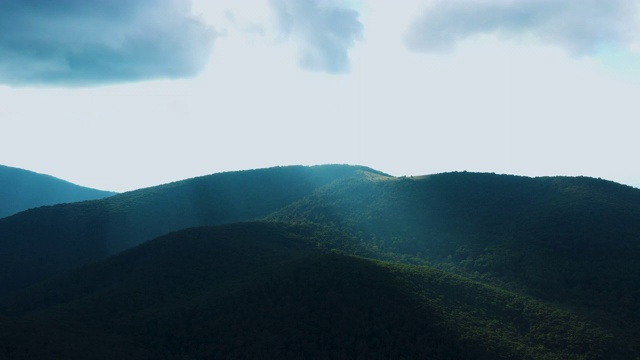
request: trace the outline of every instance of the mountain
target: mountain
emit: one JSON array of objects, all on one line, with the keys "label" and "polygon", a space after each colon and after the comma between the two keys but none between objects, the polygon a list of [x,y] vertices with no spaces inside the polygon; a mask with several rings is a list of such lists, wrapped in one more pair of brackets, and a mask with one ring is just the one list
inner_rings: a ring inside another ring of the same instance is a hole
[{"label": "mountain", "polygon": [[365,255],[398,262],[427,264],[474,279],[573,308],[601,324],[617,331],[640,348],[640,253],[640,190],[608,181],[583,177],[543,177],[539,178],[463,172],[408,178],[397,178],[373,174],[341,180],[323,188],[270,216],[272,220],[300,223],[312,223],[348,229],[354,241],[366,247]]},{"label": "mountain", "polygon": [[633,354],[611,334],[575,314],[530,298],[428,267],[382,262],[321,249],[324,242],[336,243],[317,227],[258,222],[189,229],[160,237],[111,258],[17,293],[0,301],[0,338],[0,356],[4,359],[105,359],[117,356],[124,359],[246,358],[309,359],[384,359],[394,358],[467,359],[631,359]]},{"label": "mountain", "polygon": [[315,190],[338,179],[351,176],[362,171],[380,173],[368,168],[342,165],[327,165],[310,167],[298,166],[282,167],[215,174],[124,193],[100,200],[37,208],[0,220],[0,296],[10,291],[26,286],[84,264],[103,259],[125,249],[169,232],[196,226],[221,224],[258,219],[310,194]]},{"label": "mountain", "polygon": [[[446,329],[459,332],[456,339],[472,340],[472,350],[508,358],[523,358],[540,345],[554,356],[565,356],[559,348],[578,349],[569,354],[581,353],[587,358],[600,358],[584,351],[585,345],[563,342],[547,344],[542,341],[567,332],[596,344],[596,338],[608,341],[595,347],[622,354],[617,358],[637,358],[640,347],[640,190],[604,180],[582,177],[529,177],[464,172],[398,178],[364,167],[333,165],[313,167],[285,167],[216,174],[117,195],[101,200],[39,208],[0,219],[0,295],[16,296],[16,291],[108,257],[144,242],[132,252],[148,250],[146,241],[170,232],[202,225],[216,225],[258,220],[289,224],[296,228],[297,237],[313,237],[313,256],[337,254],[348,263],[376,265],[355,271],[370,282],[378,278],[380,267],[410,282],[395,290],[404,295],[411,288],[419,289],[411,299],[432,304],[427,287],[412,282],[410,274],[447,274],[454,296],[433,295],[446,307],[455,306],[458,297],[466,299],[464,316],[457,316],[456,310],[445,310],[456,321]],[[66,329],[58,329],[58,321],[32,320],[35,313],[55,311],[35,306],[5,313],[6,329],[33,329],[45,342],[49,327],[70,338],[83,322],[111,323],[87,318]],[[497,303],[491,312],[479,303],[479,309],[496,318],[475,314],[472,299],[484,296],[474,292],[474,285],[534,302],[514,307],[528,314],[531,306],[544,308],[535,321],[550,321],[547,325],[531,325],[533,320],[513,321],[524,314],[507,313],[498,317],[497,312],[513,310],[512,300]],[[56,294],[72,294],[67,299],[83,297],[77,292],[51,288],[13,303],[10,310],[20,303],[64,303]],[[172,274],[169,265],[157,267],[159,279],[147,269],[140,278],[164,286],[176,277],[187,284],[191,281]],[[493,321],[512,335],[492,340],[490,334],[476,335],[476,329]],[[150,352],[147,340],[120,339],[115,332],[107,332],[110,342],[133,341],[131,351]],[[240,297],[245,292],[235,286],[249,280],[243,277],[221,282]],[[265,275],[254,284],[268,283],[275,274],[251,261],[246,272],[258,266]],[[115,291],[104,295],[105,299],[135,298],[135,288],[128,287],[128,296]],[[69,312],[77,312],[80,305],[92,311],[103,308],[103,303],[78,303]],[[341,277],[318,263],[317,270],[331,274],[333,281]],[[346,277],[353,265],[334,264]],[[127,277],[113,267],[103,276]],[[248,325],[252,312],[233,320]],[[180,306],[172,302],[163,312],[179,312]],[[176,293],[186,293],[184,301],[190,301],[189,291],[174,286]],[[228,309],[231,305],[219,303],[212,312]],[[279,297],[290,298],[290,294],[269,288]],[[374,290],[389,296],[392,288],[386,287]],[[556,327],[566,323],[579,324],[573,329]],[[546,328],[544,334],[528,334],[541,328]],[[343,305],[357,313],[356,304]],[[333,292],[341,294],[349,288],[342,287]],[[242,259],[228,255],[235,262],[242,263]],[[512,350],[495,350],[502,345]],[[91,329],[86,329],[86,334],[97,334]],[[394,297],[391,302],[406,303]],[[298,268],[287,268],[290,275]]]},{"label": "mountain", "polygon": [[49,205],[99,199],[114,195],[116,193],[105,191],[97,190],[76,185],[54,177],[16,168],[4,166],[0,165],[0,218],[4,217],[32,208]]}]

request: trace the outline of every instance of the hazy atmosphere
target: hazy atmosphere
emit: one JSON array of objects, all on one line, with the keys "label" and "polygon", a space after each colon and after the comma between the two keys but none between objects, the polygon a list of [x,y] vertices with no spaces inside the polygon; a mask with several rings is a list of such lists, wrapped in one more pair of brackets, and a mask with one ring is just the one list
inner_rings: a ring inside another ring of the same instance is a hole
[{"label": "hazy atmosphere", "polygon": [[81,1],[12,0],[0,2],[0,164],[28,169],[103,190],[124,191],[215,172],[293,164],[349,163],[365,165],[393,175],[416,175],[462,170],[527,175],[588,175],[640,187],[640,174],[637,169],[640,78],[640,8],[634,0],[404,1],[227,1],[117,0]]}]

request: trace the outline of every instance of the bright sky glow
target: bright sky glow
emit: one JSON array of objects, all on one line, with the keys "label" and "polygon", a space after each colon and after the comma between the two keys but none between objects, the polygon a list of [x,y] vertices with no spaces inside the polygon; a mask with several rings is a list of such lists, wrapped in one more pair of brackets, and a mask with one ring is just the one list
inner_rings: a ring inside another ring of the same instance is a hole
[{"label": "bright sky glow", "polygon": [[[417,175],[460,170],[530,175],[588,175],[640,187],[640,172],[637,167],[640,126],[640,18],[635,0],[584,0],[578,12],[572,0],[349,1],[293,0],[193,1],[190,14],[185,0],[137,1],[139,8],[153,5],[161,18],[176,16],[166,24],[155,18],[117,15],[132,12],[125,1],[112,18],[104,18],[85,9],[78,10],[77,28],[59,33],[65,44],[46,44],[45,37],[13,20],[20,34],[9,34],[0,27],[0,164],[47,173],[78,184],[107,190],[122,191],[223,171],[295,164],[345,163],[366,165],[394,175]],[[41,22],[47,9],[23,9],[13,0],[1,3],[0,7],[12,7],[13,18]],[[118,40],[99,33],[127,25]],[[96,54],[84,48],[96,49],[114,62],[92,62]],[[68,66],[56,73],[41,71],[59,65],[64,58]],[[169,31],[178,35],[159,46]],[[87,26],[88,39],[75,37]],[[82,74],[69,59],[80,59]],[[171,55],[178,42],[184,54]],[[502,18],[490,17],[499,8]],[[143,69],[147,61],[154,71]]]}]

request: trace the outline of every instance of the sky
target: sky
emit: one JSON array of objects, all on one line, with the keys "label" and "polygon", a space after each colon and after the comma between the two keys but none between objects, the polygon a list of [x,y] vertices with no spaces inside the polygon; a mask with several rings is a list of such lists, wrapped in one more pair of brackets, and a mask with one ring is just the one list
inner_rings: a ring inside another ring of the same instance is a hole
[{"label": "sky", "polygon": [[639,187],[640,79],[640,2],[633,0],[343,0],[249,0],[245,1],[175,0],[0,0],[0,164],[46,173],[85,186],[120,192],[218,172],[286,165],[341,163],[365,165],[396,176],[429,174],[451,171],[478,171],[531,176],[578,175],[598,177]]}]

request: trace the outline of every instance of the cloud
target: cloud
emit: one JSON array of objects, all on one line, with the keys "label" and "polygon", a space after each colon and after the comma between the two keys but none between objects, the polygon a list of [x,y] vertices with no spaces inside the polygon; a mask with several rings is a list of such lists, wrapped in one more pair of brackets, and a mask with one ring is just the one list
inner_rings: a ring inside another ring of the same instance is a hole
[{"label": "cloud", "polygon": [[363,26],[358,19],[360,13],[351,9],[334,5],[330,1],[312,0],[272,0],[270,4],[276,15],[278,25],[284,36],[293,38],[298,44],[300,53],[299,64],[305,69],[330,73],[345,73],[349,71],[349,63],[348,52],[362,36]]},{"label": "cloud", "polygon": [[193,76],[206,64],[216,33],[191,14],[190,2],[185,0],[1,0],[0,5],[0,83],[15,85],[54,85],[77,86],[136,81],[160,78],[177,78]]},{"label": "cloud", "polygon": [[410,27],[405,36],[405,44],[412,50],[430,52],[443,52],[452,51],[458,42],[475,34],[496,33],[517,38],[532,36],[540,41],[562,47],[572,55],[577,56],[593,55],[604,49],[627,47],[631,45],[636,31],[637,2],[633,0],[500,0],[493,1],[465,0],[436,0]]}]

